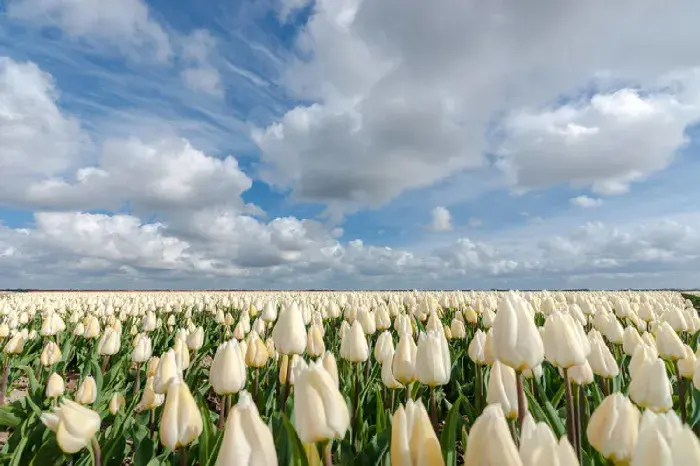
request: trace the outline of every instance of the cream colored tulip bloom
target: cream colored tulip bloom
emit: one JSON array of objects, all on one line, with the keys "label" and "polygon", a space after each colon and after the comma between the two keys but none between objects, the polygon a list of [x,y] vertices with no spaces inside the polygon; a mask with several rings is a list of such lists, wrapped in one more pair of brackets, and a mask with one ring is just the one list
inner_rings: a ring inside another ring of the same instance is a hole
[{"label": "cream colored tulip bloom", "polygon": [[179,378],[177,378],[169,384],[160,422],[160,440],[163,445],[171,450],[175,450],[180,447],[189,445],[200,435],[203,429],[203,423],[201,414],[191,393],[186,383]]},{"label": "cream colored tulip bloom", "polygon": [[392,466],[440,466],[445,464],[443,459],[439,442],[424,406],[420,400],[416,401],[409,400],[405,407],[401,404],[393,415],[390,454]]},{"label": "cream colored tulip bloom", "polygon": [[99,429],[101,422],[99,414],[92,410],[70,400],[64,399],[58,407],[54,409],[54,413],[44,413],[41,417],[42,422],[51,430],[56,432],[56,439],[60,448],[64,453],[73,454],[88,446],[90,442]]}]

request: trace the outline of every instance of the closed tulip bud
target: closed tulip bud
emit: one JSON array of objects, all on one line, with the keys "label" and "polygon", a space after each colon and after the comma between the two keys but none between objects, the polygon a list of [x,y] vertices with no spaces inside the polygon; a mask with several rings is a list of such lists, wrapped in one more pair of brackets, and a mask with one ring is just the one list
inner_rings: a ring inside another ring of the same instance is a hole
[{"label": "closed tulip bud", "polygon": [[668,439],[664,437],[663,433],[658,430],[654,420],[649,421],[651,411],[646,411],[639,426],[638,439],[634,454],[631,462],[631,466],[674,466],[671,450]]},{"label": "closed tulip bud", "polygon": [[272,332],[272,337],[274,341],[276,349],[280,354],[285,354],[289,355],[296,354],[302,354],[306,347],[306,330],[302,314],[295,301],[289,306],[285,307],[279,315],[279,317]]},{"label": "closed tulip bud", "polygon": [[84,325],[83,337],[87,339],[97,339],[100,335],[100,324],[98,319],[95,315],[91,315],[86,318]]},{"label": "closed tulip bud", "polygon": [[541,378],[543,373],[541,364],[531,369],[527,369],[522,372],[523,377],[527,379],[537,378]]},{"label": "closed tulip bud", "polygon": [[671,385],[668,379],[664,362],[659,357],[654,360],[644,362],[632,378],[629,388],[629,396],[638,406],[649,409],[656,412],[664,412],[672,408],[673,404],[672,399]]},{"label": "closed tulip bud", "polygon": [[453,339],[462,339],[466,338],[466,331],[465,326],[463,322],[455,318],[452,321],[450,327],[451,334]]},{"label": "closed tulip bud", "polygon": [[210,382],[214,391],[220,395],[226,395],[238,393],[245,386],[246,378],[246,369],[245,362],[238,343],[236,340],[231,340],[222,344],[218,347],[210,369]]},{"label": "closed tulip bud", "polygon": [[99,414],[92,410],[70,400],[64,399],[59,407],[55,408],[53,413],[45,413],[41,415],[41,420],[48,428],[56,433],[56,440],[59,447],[64,453],[73,454],[78,452],[88,446],[94,436],[99,430],[101,422]]},{"label": "closed tulip bud", "polygon": [[674,361],[681,359],[685,357],[685,352],[683,343],[676,332],[671,327],[667,322],[661,322],[656,332],[656,343],[660,358],[665,359],[665,360]]},{"label": "closed tulip bud", "polygon": [[[574,366],[568,369],[567,374],[568,380],[572,383],[578,385],[586,385],[592,383],[594,380],[594,375],[592,371],[591,367],[588,361],[583,364],[578,366]],[[563,378],[563,372],[560,368],[561,374]]]},{"label": "closed tulip bud", "polygon": [[392,371],[396,380],[403,384],[407,384],[416,380],[416,359],[417,347],[410,333],[404,333],[400,336],[399,342],[393,357],[392,366]]},{"label": "closed tulip bud", "polygon": [[74,328],[73,333],[74,336],[84,336],[85,328],[82,322],[78,322]]},{"label": "closed tulip bud", "polygon": [[375,315],[376,329],[380,331],[385,331],[391,328],[391,317],[388,310],[385,306],[380,308],[376,311]]},{"label": "closed tulip bud", "polygon": [[532,316],[528,311],[526,302],[516,295],[512,294],[502,299],[499,303],[496,317],[493,324],[493,345],[494,357],[519,372],[532,368],[540,364],[544,358],[544,346]]},{"label": "closed tulip bud", "polygon": [[642,339],[644,343],[654,348],[657,348],[657,345],[656,340],[652,334],[648,332],[644,332],[641,336]]},{"label": "closed tulip bud", "polygon": [[488,383],[487,394],[487,401],[489,404],[498,403],[500,404],[506,417],[510,419],[515,419],[518,415],[518,398],[515,371],[510,367],[503,364],[499,361],[495,361],[491,369]]},{"label": "closed tulip bud", "polygon": [[426,333],[421,332],[417,347],[416,355],[415,372],[417,380],[426,385],[433,387],[448,384],[451,370],[451,364],[449,348],[447,341],[443,332],[437,329],[430,330]]},{"label": "closed tulip bud", "polygon": [[98,351],[100,355],[106,355],[110,356],[115,354],[119,352],[120,346],[120,334],[111,327],[105,327],[104,332],[98,343]]},{"label": "closed tulip bud", "polygon": [[5,346],[4,351],[5,353],[10,355],[15,354],[21,354],[23,350],[25,342],[25,338],[23,336],[21,332],[18,332],[9,339]]},{"label": "closed tulip bud", "polygon": [[240,465],[277,466],[278,461],[273,436],[269,426],[261,419],[256,406],[248,392],[244,390],[239,393],[239,401],[232,409],[226,421],[224,437],[216,462],[216,466]]},{"label": "closed tulip bud", "polygon": [[40,356],[40,363],[44,366],[51,366],[59,362],[60,362],[62,356],[60,348],[55,342],[48,340],[44,346],[42,352]]},{"label": "closed tulip bud", "polygon": [[176,339],[174,343],[173,350],[175,354],[175,358],[179,371],[182,372],[186,370],[189,366],[190,362],[189,350],[186,344],[186,341],[181,339]]},{"label": "closed tulip bud", "polygon": [[545,423],[534,423],[529,415],[528,415],[521,431],[521,442],[519,451],[523,466],[538,466],[542,464],[561,466],[579,466],[578,459],[575,452],[566,437],[562,437],[558,443],[549,426]]},{"label": "closed tulip bud", "polygon": [[307,346],[306,350],[309,356],[314,357],[318,357],[324,353],[325,349],[325,344],[323,340],[322,330],[317,324],[313,324],[308,328],[307,342]]},{"label": "closed tulip bud", "polygon": [[439,442],[424,406],[420,400],[416,402],[409,400],[405,407],[401,404],[393,416],[390,453],[391,465],[402,466],[437,466],[445,464],[442,456]]},{"label": "closed tulip bud", "polygon": [[331,376],[322,365],[317,362],[312,362],[306,367],[300,367],[295,370],[294,409],[293,415],[294,425],[301,441],[305,443],[311,443],[323,441],[334,438],[339,439],[343,438],[349,426],[350,420],[348,408],[343,397]]},{"label": "closed tulip bud", "polygon": [[131,336],[136,336],[139,332],[138,328],[136,325],[132,325],[129,332]]},{"label": "closed tulip bud", "polygon": [[142,330],[145,332],[151,332],[157,329],[158,327],[157,319],[155,313],[151,311],[148,311],[142,320]]},{"label": "closed tulip bud", "polygon": [[332,352],[326,351],[321,359],[321,362],[324,368],[329,374],[337,387],[339,386],[339,381],[337,367],[337,362]]},{"label": "closed tulip bud", "polygon": [[586,434],[590,444],[605,458],[617,463],[624,464],[630,461],[637,442],[640,411],[631,403],[629,399],[620,393],[616,393],[605,398],[592,414],[587,427]]},{"label": "closed tulip bud", "polygon": [[203,346],[204,340],[204,330],[202,326],[198,326],[188,336],[186,341],[188,349],[195,351],[199,350]]},{"label": "closed tulip bud", "polygon": [[139,406],[143,409],[148,410],[152,410],[162,405],[165,399],[165,395],[156,393],[154,390],[154,377],[150,375],[147,379],[142,397]]},{"label": "closed tulip bud", "polygon": [[269,357],[266,345],[254,329],[249,335],[248,346],[245,355],[245,362],[248,367],[260,368],[265,366]]},{"label": "closed tulip bud", "polygon": [[263,309],[262,315],[262,319],[266,322],[274,322],[277,318],[277,308],[276,304],[271,301],[267,301]]},{"label": "closed tulip bud", "polygon": [[359,321],[355,321],[341,340],[340,351],[340,355],[342,358],[354,363],[363,362],[367,360],[369,356],[369,349],[365,335]]},{"label": "closed tulip bud", "polygon": [[688,345],[684,345],[685,353],[685,358],[678,360],[678,369],[681,377],[692,380],[694,376],[695,371],[695,367],[696,357],[692,349]]},{"label": "closed tulip bud", "polygon": [[475,364],[480,365],[488,365],[485,353],[486,345],[486,334],[479,328],[474,335],[474,336],[469,344],[467,353],[469,357]]},{"label": "closed tulip bud", "polygon": [[4,323],[0,324],[0,338],[6,338],[8,335],[9,337],[10,330],[8,324],[3,322]]},{"label": "closed tulip bud", "polygon": [[382,366],[381,371],[381,376],[382,382],[387,388],[392,389],[396,389],[401,388],[404,386],[395,379],[392,371],[392,367],[393,355],[391,355],[385,362]]},{"label": "closed tulip bud", "polygon": [[492,404],[485,408],[483,412],[474,423],[469,434],[469,440],[464,457],[464,465],[470,465],[519,466],[523,465],[516,446],[510,433],[509,428],[500,405]]},{"label": "closed tulip bud", "polygon": [[186,383],[179,378],[169,384],[160,423],[160,440],[163,445],[171,450],[175,450],[180,447],[189,445],[200,435],[203,429],[203,423],[200,411]]},{"label": "closed tulip bud", "polygon": [[147,372],[147,377],[154,377],[156,374],[157,370],[160,360],[160,358],[156,356],[152,356],[149,360],[147,367],[146,374]]},{"label": "closed tulip bud", "polygon": [[655,347],[644,344],[640,344],[635,351],[630,361],[629,366],[629,370],[631,378],[634,378],[637,372],[642,365],[646,362],[650,362],[658,358],[658,353]]},{"label": "closed tulip bud", "polygon": [[602,337],[598,338],[594,338],[590,343],[591,351],[588,357],[588,362],[593,373],[604,378],[613,378],[617,376],[619,372],[619,368],[615,359]]},{"label": "closed tulip bud", "polygon": [[555,366],[566,369],[570,367],[583,365],[586,360],[587,355],[591,352],[590,344],[582,328],[578,323],[574,321],[570,314],[564,314],[558,311],[555,311],[548,316],[545,322],[543,339],[545,354],[545,358]]},{"label": "closed tulip bud", "polygon": [[629,326],[624,329],[623,335],[623,350],[627,355],[631,357],[634,353],[636,347],[639,343],[643,343],[643,341],[637,330],[633,327]]},{"label": "closed tulip bud", "polygon": [[469,307],[463,311],[464,318],[466,322],[473,325],[477,323],[478,321],[478,314],[473,308]]},{"label": "closed tulip bud", "polygon": [[132,353],[132,361],[138,364],[146,362],[151,358],[152,354],[152,343],[150,338],[146,333],[142,333],[137,335],[134,341],[134,347]]},{"label": "closed tulip bud", "polygon": [[360,324],[365,335],[373,335],[376,331],[376,324],[374,316],[370,311],[364,309],[358,312],[357,320]]},{"label": "closed tulip bud", "polygon": [[386,330],[382,332],[378,338],[374,348],[374,355],[375,359],[383,365],[389,358],[393,359],[394,349],[393,339],[391,333]]},{"label": "closed tulip bud", "polygon": [[48,398],[56,398],[63,395],[65,390],[65,385],[63,380],[61,376],[54,372],[49,378],[46,386],[45,395]]},{"label": "closed tulip bud", "polygon": [[246,334],[244,328],[241,324],[240,321],[235,327],[233,332],[233,336],[236,340],[240,341],[244,339]]},{"label": "closed tulip bud", "polygon": [[109,406],[109,410],[112,415],[116,415],[119,411],[121,407],[125,404],[125,400],[124,396],[120,393],[115,393],[110,400]]},{"label": "closed tulip bud", "polygon": [[176,355],[173,349],[169,349],[159,360],[154,379],[154,388],[157,393],[162,394],[167,393],[169,384],[174,380],[182,378],[182,373],[176,361]]},{"label": "closed tulip bud", "polygon": [[97,398],[97,389],[95,381],[92,376],[87,376],[79,386],[75,395],[75,401],[83,405],[90,404],[94,403]]},{"label": "closed tulip bud", "polygon": [[168,318],[166,322],[166,324],[169,326],[167,327],[172,327],[176,325],[177,322],[174,315],[171,314]]}]

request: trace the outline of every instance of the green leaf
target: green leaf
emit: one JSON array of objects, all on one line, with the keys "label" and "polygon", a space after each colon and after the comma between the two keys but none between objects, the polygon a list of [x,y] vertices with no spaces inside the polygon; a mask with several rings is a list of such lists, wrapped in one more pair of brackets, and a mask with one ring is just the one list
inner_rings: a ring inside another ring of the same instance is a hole
[{"label": "green leaf", "polygon": [[0,408],[0,426],[7,427],[15,427],[19,425],[22,421],[13,411],[12,405],[7,405]]},{"label": "green leaf", "polygon": [[449,411],[446,418],[440,441],[441,444],[442,454],[447,466],[452,466],[456,465],[457,454],[456,450],[458,434],[466,423],[460,412],[460,407],[464,399],[461,394]]},{"label": "green leaf", "polygon": [[203,424],[203,428],[202,433],[199,438],[198,457],[200,465],[206,465],[208,462],[212,452],[216,439],[215,428],[211,421],[210,412],[203,400],[200,399],[200,408]]},{"label": "green leaf", "polygon": [[92,359],[91,362],[92,369],[91,374],[95,380],[97,392],[97,402],[102,397],[103,393],[102,394],[103,382],[103,376],[101,372],[101,369],[98,362],[94,359]]},{"label": "green leaf", "polygon": [[41,446],[29,464],[32,466],[46,466],[64,464],[64,456],[57,443],[54,435],[51,435]]},{"label": "green leaf", "polygon": [[382,397],[382,390],[376,387],[375,392],[375,400],[376,432],[379,433],[385,429],[386,427],[385,423],[386,415]]},{"label": "green leaf", "polygon": [[692,396],[693,406],[693,410],[691,415],[687,422],[691,427],[695,427],[700,421],[700,391],[694,388],[693,389]]},{"label": "green leaf", "polygon": [[369,465],[380,466],[384,457],[387,453],[389,449],[391,440],[391,426],[380,433],[374,436],[371,440],[357,455],[354,460],[354,464],[361,465]]},{"label": "green leaf", "polygon": [[296,431],[286,415],[282,412],[281,416],[283,425],[285,429],[289,447],[291,452],[290,464],[297,466],[308,466],[308,461],[304,447],[296,432]]},{"label": "green leaf", "polygon": [[141,441],[135,451],[134,456],[134,466],[144,466],[148,464],[155,455],[155,444],[153,440],[148,437],[144,437]]},{"label": "green leaf", "polygon": [[23,451],[27,444],[29,439],[25,435],[20,441],[16,449],[12,453],[13,456],[9,466],[17,466],[21,464],[20,462],[23,452]]},{"label": "green leaf", "polygon": [[[566,430],[562,421],[556,410],[548,399],[544,404],[544,414],[551,428],[553,429],[557,439],[566,434]],[[528,403],[532,409],[542,409],[535,398],[526,385],[524,385],[524,390],[528,399]],[[540,395],[540,398],[544,399],[542,386],[538,378],[533,378],[535,388]]]}]

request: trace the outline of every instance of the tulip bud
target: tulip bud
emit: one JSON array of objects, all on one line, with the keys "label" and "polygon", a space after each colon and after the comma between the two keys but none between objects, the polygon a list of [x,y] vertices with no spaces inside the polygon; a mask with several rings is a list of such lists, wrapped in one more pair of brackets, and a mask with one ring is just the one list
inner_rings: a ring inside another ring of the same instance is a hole
[{"label": "tulip bud", "polygon": [[75,401],[83,405],[90,404],[94,403],[97,398],[97,389],[95,381],[92,376],[87,376],[83,381],[79,387],[75,395]]},{"label": "tulip bud", "polygon": [[84,336],[85,328],[82,322],[78,322],[74,328],[73,333],[74,336]]},{"label": "tulip bud", "polygon": [[174,343],[173,349],[175,354],[175,358],[178,368],[179,372],[184,372],[188,368],[190,363],[189,350],[186,344],[186,341],[181,339],[176,339]]},{"label": "tulip bud", "polygon": [[93,339],[97,338],[100,334],[100,324],[98,319],[95,315],[91,315],[86,318],[84,326],[85,326],[83,334],[83,337],[87,339]]},{"label": "tulip bud", "polygon": [[232,409],[226,422],[224,437],[216,462],[217,466],[223,466],[232,464],[270,466],[277,466],[278,461],[273,436],[269,426],[264,423],[259,414],[256,406],[248,392],[244,390],[239,393],[239,401]]},{"label": "tulip bud", "polygon": [[700,464],[700,442],[690,427],[685,425],[678,433],[672,437],[670,445],[673,458],[672,465],[683,465]]},{"label": "tulip bud", "polygon": [[430,330],[426,333],[421,332],[417,347],[415,363],[415,372],[417,380],[422,383],[432,387],[448,384],[451,370],[451,363],[448,343],[444,334],[440,329]]},{"label": "tulip bud", "polygon": [[645,360],[633,376],[629,388],[629,398],[639,406],[657,412],[664,412],[672,408],[673,404],[672,399],[671,385],[668,379],[664,362],[659,358],[652,360]]},{"label": "tulip bud", "polygon": [[522,462],[509,430],[503,411],[499,404],[491,404],[485,408],[483,412],[474,423],[469,434],[469,439],[464,457],[464,465],[479,465],[522,466]]},{"label": "tulip bud", "polygon": [[125,403],[124,396],[120,393],[115,393],[110,400],[109,406],[109,410],[112,415],[116,415],[120,409]]},{"label": "tulip bud", "polygon": [[395,378],[401,383],[405,385],[414,381],[416,377],[416,359],[417,347],[410,333],[403,333],[400,337],[398,345],[393,357],[392,366],[392,371]]},{"label": "tulip bud", "polygon": [[543,341],[546,359],[555,366],[566,369],[570,367],[583,365],[587,356],[591,351],[590,344],[581,326],[575,322],[570,314],[564,314],[558,311],[555,311],[545,320]]},{"label": "tulip bud", "polygon": [[487,402],[490,404],[499,403],[506,417],[510,419],[515,419],[518,415],[518,397],[515,371],[510,367],[503,364],[499,361],[495,361],[491,369],[488,383],[487,394]]},{"label": "tulip bud", "polygon": [[279,315],[279,317],[272,332],[272,336],[277,350],[280,354],[302,354],[306,347],[306,330],[302,315],[295,301],[289,306],[285,307]]},{"label": "tulip bud", "polygon": [[383,331],[378,338],[374,348],[374,355],[375,359],[383,365],[389,358],[393,358],[394,346],[392,336],[389,331]]},{"label": "tulip bud", "polygon": [[151,358],[152,354],[152,343],[150,338],[146,333],[142,333],[137,335],[134,341],[134,348],[132,352],[132,361],[139,364],[147,361]]},{"label": "tulip bud", "polygon": [[176,355],[173,349],[170,349],[161,357],[158,363],[154,379],[154,388],[157,393],[162,394],[167,393],[169,384],[174,380],[182,377],[182,373],[176,361]]},{"label": "tulip bud", "polygon": [[668,323],[669,322],[661,322],[656,332],[656,343],[660,358],[665,359],[665,360],[674,361],[684,358],[685,354],[684,346],[678,335]]},{"label": "tulip bud", "polygon": [[25,338],[23,336],[21,332],[18,332],[9,339],[5,346],[4,351],[5,353],[10,355],[15,354],[21,354],[23,350],[25,342]]},{"label": "tulip bud", "polygon": [[163,445],[171,450],[175,450],[180,447],[189,445],[200,435],[203,429],[203,423],[200,411],[186,383],[178,377],[169,384],[160,424],[160,440]]},{"label": "tulip bud", "polygon": [[396,389],[401,388],[404,386],[395,379],[392,371],[392,367],[393,355],[390,355],[382,366],[381,371],[381,376],[382,382],[387,388],[392,389]]},{"label": "tulip bud", "polygon": [[337,367],[337,362],[332,352],[326,351],[322,357],[321,362],[324,368],[330,375],[335,384],[336,387],[339,387],[339,381]]},{"label": "tulip bud", "polygon": [[187,338],[186,342],[189,349],[195,351],[199,350],[203,346],[204,338],[204,330],[202,326],[194,328],[196,329],[190,333]]},{"label": "tulip bud", "polygon": [[695,371],[695,367],[696,357],[691,347],[687,345],[684,345],[685,353],[685,357],[679,360],[678,361],[678,369],[681,377],[692,380],[694,376]]},{"label": "tulip bud", "polygon": [[147,379],[142,397],[139,406],[143,409],[148,410],[152,410],[162,405],[166,395],[156,393],[154,390],[154,377],[150,375]]},{"label": "tulip bud", "polygon": [[110,356],[115,354],[119,352],[120,346],[120,335],[114,328],[110,327],[105,327],[104,332],[102,336],[99,341],[98,347],[98,351],[100,355],[106,355]]},{"label": "tulip bud", "polygon": [[453,339],[462,339],[466,338],[466,331],[465,326],[463,322],[455,318],[452,321],[450,326],[451,334]]},{"label": "tulip bud", "polygon": [[578,466],[578,459],[575,452],[566,437],[562,437],[558,443],[548,425],[542,422],[536,424],[532,421],[531,416],[527,415],[521,432],[520,455],[523,466],[539,466],[544,461],[548,464],[567,466]]},{"label": "tulip bud", "polygon": [[319,442],[334,438],[339,439],[343,438],[349,426],[350,420],[348,408],[343,397],[329,372],[319,362],[312,362],[306,367],[300,367],[296,369],[295,378],[293,423],[301,441],[307,443]]},{"label": "tulip bud", "polygon": [[154,377],[156,373],[160,360],[161,359],[157,356],[152,356],[149,360],[147,367],[146,373],[147,377]]},{"label": "tulip bud", "polygon": [[63,380],[61,376],[55,372],[51,374],[48,380],[45,392],[45,396],[48,398],[56,398],[63,395],[65,390],[65,385]]},{"label": "tulip bud", "polygon": [[420,400],[416,402],[409,400],[405,406],[400,405],[393,416],[390,453],[391,464],[400,466],[405,465],[427,466],[432,465],[440,466],[445,464],[441,452],[440,445],[425,408]]},{"label": "tulip bud", "polygon": [[623,395],[618,392],[605,398],[592,414],[587,427],[586,434],[590,444],[604,457],[616,463],[626,464],[631,458],[637,441],[640,416],[639,410]]},{"label": "tulip bud", "polygon": [[220,395],[226,395],[238,393],[245,386],[246,378],[246,369],[245,362],[239,344],[236,340],[229,340],[218,347],[210,369],[210,382],[214,391]]},{"label": "tulip bud", "polygon": [[51,366],[59,362],[60,362],[62,356],[61,351],[59,347],[55,342],[48,340],[44,346],[42,352],[40,356],[40,363],[44,366]]},{"label": "tulip bud", "polygon": [[325,345],[322,334],[322,329],[317,325],[313,324],[308,328],[307,343],[307,353],[312,357],[318,357],[324,353],[325,349]]},{"label": "tulip bud", "polygon": [[342,358],[354,363],[363,362],[367,360],[369,356],[369,349],[365,335],[359,321],[355,321],[341,340],[340,350],[340,354]]},{"label": "tulip bud", "polygon": [[101,422],[99,414],[92,410],[70,400],[64,399],[58,407],[54,409],[54,413],[45,413],[41,415],[41,420],[48,428],[56,433],[56,440],[60,448],[64,453],[73,454],[88,446],[94,435],[98,432]]},{"label": "tulip bud", "polygon": [[593,373],[604,378],[613,378],[617,376],[619,372],[619,368],[617,362],[602,338],[602,336],[598,336],[590,341],[591,352],[588,356],[588,362]]},{"label": "tulip bud", "polygon": [[[568,380],[572,383],[580,386],[583,385],[588,385],[594,381],[594,375],[590,365],[588,361],[581,365],[572,367],[567,370],[567,374]],[[563,377],[563,371],[560,369],[562,377]]]},{"label": "tulip bud", "polygon": [[248,367],[259,368],[265,366],[269,357],[266,345],[259,336],[257,332],[254,329],[249,335],[249,339],[245,357],[245,362]]},{"label": "tulip bud", "polygon": [[532,368],[540,364],[544,358],[544,345],[533,319],[527,308],[527,303],[521,298],[514,294],[510,294],[499,301],[497,314],[493,324],[493,343],[494,357],[519,372]]}]

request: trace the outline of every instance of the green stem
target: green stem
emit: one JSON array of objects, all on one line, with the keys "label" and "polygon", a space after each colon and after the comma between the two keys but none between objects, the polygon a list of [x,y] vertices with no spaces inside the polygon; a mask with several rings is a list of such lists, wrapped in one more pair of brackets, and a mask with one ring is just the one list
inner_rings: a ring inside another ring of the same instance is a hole
[{"label": "green stem", "polygon": [[516,371],[516,385],[518,404],[518,424],[522,429],[524,419],[527,413],[524,389],[522,379],[523,377],[521,371]]},{"label": "green stem", "polygon": [[571,383],[568,377],[568,368],[563,368],[564,376],[565,389],[567,404],[567,436],[570,443],[576,452],[577,456],[579,452],[576,448],[576,441],[575,439],[576,433],[574,409],[574,404]]},{"label": "green stem", "polygon": [[686,406],[684,381],[681,375],[679,370],[678,361],[674,361],[674,365],[677,378],[678,392],[681,416],[681,421],[685,424],[687,417]]},{"label": "green stem", "polygon": [[93,455],[94,453],[94,466],[101,466],[101,450],[99,444],[94,436],[91,441],[92,445]]}]

